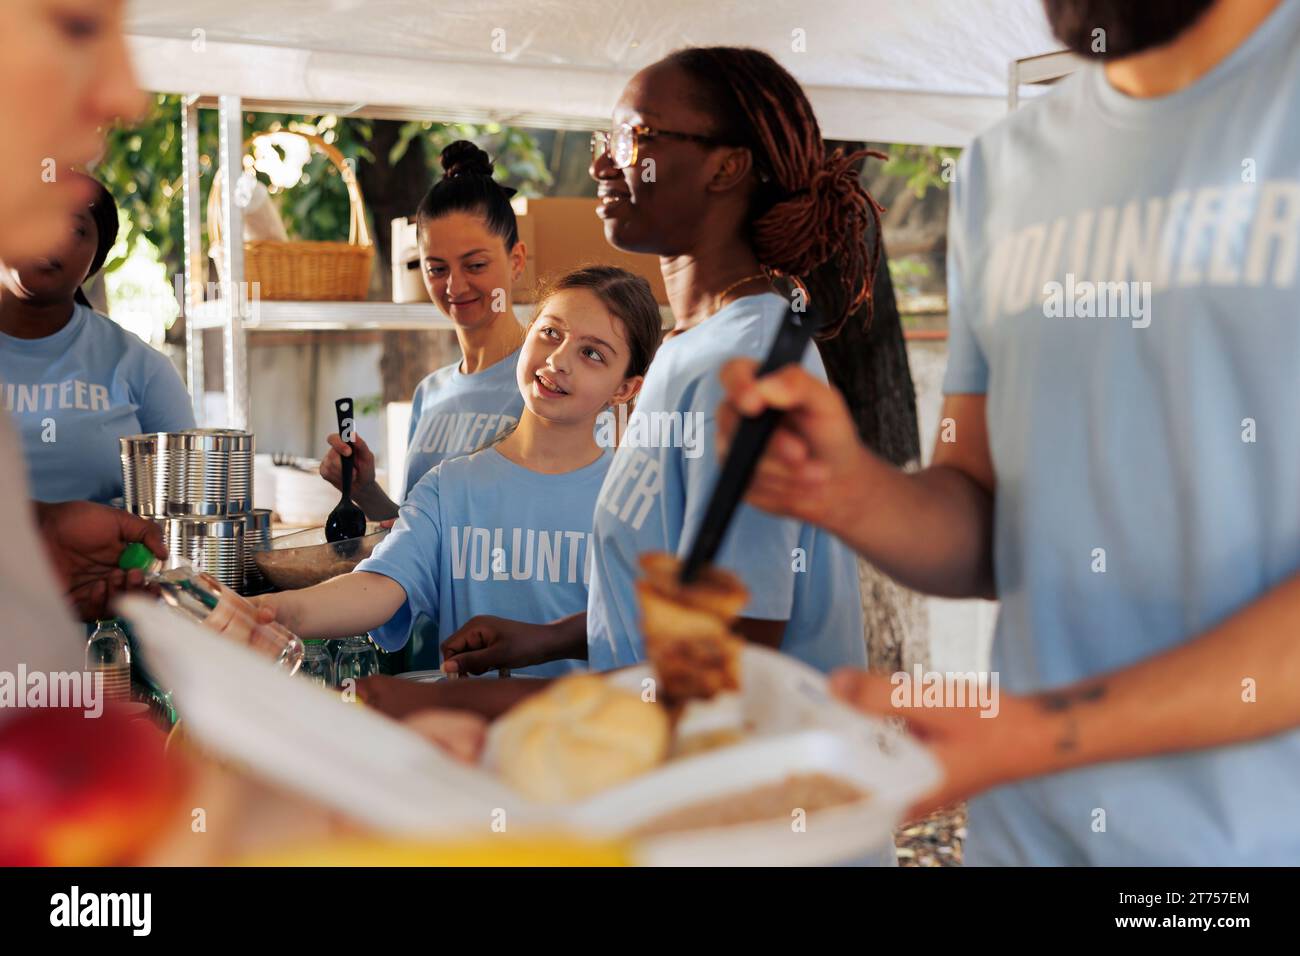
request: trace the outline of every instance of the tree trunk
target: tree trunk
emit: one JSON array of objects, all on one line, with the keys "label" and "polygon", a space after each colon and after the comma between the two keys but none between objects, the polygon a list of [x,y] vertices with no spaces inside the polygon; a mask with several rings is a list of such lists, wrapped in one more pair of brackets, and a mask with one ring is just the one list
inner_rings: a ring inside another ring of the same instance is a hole
[{"label": "tree trunk", "polygon": [[[920,449],[915,392],[910,372],[900,316],[883,245],[874,285],[873,300],[849,318],[841,332],[833,339],[818,344],[830,380],[844,395],[865,446],[899,468],[914,469],[920,465]],[[923,597],[897,584],[865,561],[859,560],[868,659],[871,669],[888,673],[910,669],[915,663],[928,668],[928,617]]]}]

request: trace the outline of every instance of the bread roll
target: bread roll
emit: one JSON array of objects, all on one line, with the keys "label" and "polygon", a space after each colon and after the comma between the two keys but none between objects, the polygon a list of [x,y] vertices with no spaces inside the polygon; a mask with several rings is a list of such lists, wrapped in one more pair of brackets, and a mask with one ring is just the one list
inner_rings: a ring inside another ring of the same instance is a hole
[{"label": "bread roll", "polygon": [[670,740],[670,722],[664,709],[632,692],[614,687],[594,674],[568,676],[507,712],[493,729],[493,748],[499,773],[508,784],[532,799],[548,802],[575,801],[642,774],[665,760]]}]

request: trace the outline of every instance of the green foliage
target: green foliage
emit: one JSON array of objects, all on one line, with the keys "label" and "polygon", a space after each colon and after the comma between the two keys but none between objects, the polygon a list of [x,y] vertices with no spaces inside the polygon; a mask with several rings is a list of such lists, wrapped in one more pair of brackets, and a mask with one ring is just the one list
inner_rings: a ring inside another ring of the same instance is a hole
[{"label": "green foliage", "polygon": [[[152,98],[147,115],[137,127],[113,129],[109,134],[105,155],[93,171],[108,187],[125,213],[122,231],[124,255],[107,262],[106,271],[114,271],[135,248],[142,236],[157,246],[162,261],[179,263],[183,255],[183,214],[181,206],[181,161],[180,101],[178,97],[160,95]],[[210,157],[215,152],[216,118],[210,111],[206,111],[202,140],[215,144],[207,150]],[[201,184],[205,201],[211,179],[210,174]]]},{"label": "green foliage", "polygon": [[[147,115],[139,125],[110,131],[105,156],[93,171],[108,187],[124,211],[124,254],[108,264],[108,271],[118,267],[144,237],[155,245],[170,274],[180,270],[183,256],[181,97],[161,93],[152,98]],[[483,126],[415,122],[406,124],[391,161],[397,161],[417,136],[426,138],[432,180],[440,150],[455,139],[474,139],[497,159],[498,176],[528,195],[537,195],[552,179],[534,138],[524,130],[492,124]],[[342,240],[348,238],[349,208],[346,187],[326,156],[315,152],[297,187],[270,191],[291,238],[306,240]],[[375,162],[370,148],[373,126],[367,119],[263,113],[245,115],[244,136],[282,128],[315,133],[333,144],[346,159],[361,163]],[[201,208],[205,210],[218,158],[218,124],[215,110],[200,110],[199,148]]]},{"label": "green foliage", "polygon": [[919,198],[924,198],[929,188],[945,189],[955,174],[955,168],[960,149],[953,147],[944,147],[892,144],[888,148],[889,158],[882,171],[890,175],[906,178],[907,187]]},{"label": "green foliage", "polygon": [[895,259],[890,259],[888,264],[890,268],[891,278],[896,282],[903,282],[913,279],[926,278],[930,276],[931,270],[929,264],[913,256],[906,256]]},{"label": "green foliage", "polygon": [[901,292],[913,295],[918,294],[921,281],[930,277],[931,269],[929,264],[916,256],[905,256],[897,258],[889,258],[888,263],[891,280],[895,288]]}]

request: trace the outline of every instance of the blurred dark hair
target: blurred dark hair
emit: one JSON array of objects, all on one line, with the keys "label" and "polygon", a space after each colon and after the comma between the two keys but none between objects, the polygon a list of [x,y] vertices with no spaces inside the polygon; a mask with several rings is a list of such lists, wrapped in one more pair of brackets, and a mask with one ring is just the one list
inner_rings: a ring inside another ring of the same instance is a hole
[{"label": "blurred dark hair", "polygon": [[[1166,44],[1184,32],[1213,4],[1215,0],[1044,0],[1045,13],[1054,35],[1070,50],[1084,56],[1093,56],[1101,59],[1123,57]],[[1094,50],[1095,39],[1103,40],[1103,49]],[[1095,37],[1097,30],[1104,32]]]},{"label": "blurred dark hair", "polygon": [[[119,230],[119,217],[115,201],[105,185],[95,178],[78,172],[97,187],[96,194],[89,204],[88,209],[97,231],[97,244],[96,253],[89,267],[87,280],[99,273],[117,239]],[[91,304],[79,286],[74,295],[74,300],[90,309]]]},{"label": "blurred dark hair", "polygon": [[442,151],[440,162],[444,175],[424,196],[417,210],[417,223],[420,229],[428,222],[456,212],[468,212],[481,216],[491,233],[500,236],[508,252],[518,243],[518,228],[516,216],[509,200],[517,190],[497,183],[493,176],[494,165],[487,153],[470,141],[460,140],[450,144]]},{"label": "blurred dark hair", "polygon": [[630,357],[624,377],[644,376],[662,338],[662,319],[658,304],[647,280],[626,270],[611,266],[589,266],[568,273],[541,286],[537,292],[535,316],[542,313],[547,299],[564,290],[585,289],[595,294],[609,312],[622,321],[630,349]]}]

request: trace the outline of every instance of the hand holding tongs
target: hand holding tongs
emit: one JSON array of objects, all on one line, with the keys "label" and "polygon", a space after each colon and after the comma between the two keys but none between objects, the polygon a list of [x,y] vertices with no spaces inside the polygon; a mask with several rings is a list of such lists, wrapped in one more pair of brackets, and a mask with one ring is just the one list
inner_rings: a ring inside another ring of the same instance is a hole
[{"label": "hand holding tongs", "polygon": [[[759,461],[783,413],[776,409],[767,409],[755,418],[742,418],[713,491],[696,538],[681,569],[680,580],[689,584],[704,567],[712,562],[720,548],[735,511],[746,491]],[[760,378],[787,365],[801,362],[806,349],[820,323],[820,316],[812,311],[797,311],[792,304],[787,310],[773,345],[757,373]]]}]

